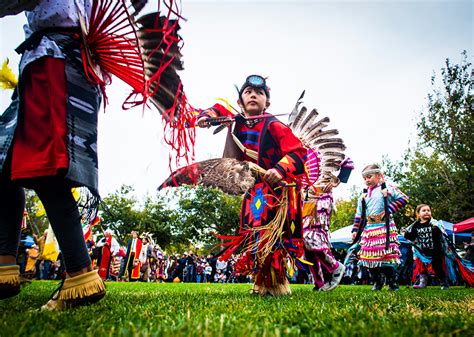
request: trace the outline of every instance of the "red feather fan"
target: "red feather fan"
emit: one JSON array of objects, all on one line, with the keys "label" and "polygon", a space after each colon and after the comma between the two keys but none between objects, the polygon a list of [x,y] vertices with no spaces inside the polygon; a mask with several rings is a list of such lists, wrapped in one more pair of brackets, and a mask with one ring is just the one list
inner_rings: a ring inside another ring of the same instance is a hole
[{"label": "red feather fan", "polygon": [[[122,106],[127,108],[150,102],[154,105],[163,117],[165,124],[165,142],[175,151],[177,164],[182,157],[188,164],[194,155],[194,145],[195,135],[193,125],[192,107],[188,104],[181,80],[177,72],[183,69],[181,58],[181,38],[178,34],[180,17],[179,10],[173,1],[163,2],[167,10],[166,15],[160,15],[160,11],[148,14],[135,19],[136,12],[131,15],[124,0],[94,0],[88,25],[81,23],[84,34],[83,60],[86,65],[86,73],[89,79],[103,87],[110,82],[110,74],[114,75],[132,87],[131,93]],[[132,1],[132,5],[138,10],[143,7],[143,1]],[[172,14],[176,16],[175,20],[170,18]]]}]

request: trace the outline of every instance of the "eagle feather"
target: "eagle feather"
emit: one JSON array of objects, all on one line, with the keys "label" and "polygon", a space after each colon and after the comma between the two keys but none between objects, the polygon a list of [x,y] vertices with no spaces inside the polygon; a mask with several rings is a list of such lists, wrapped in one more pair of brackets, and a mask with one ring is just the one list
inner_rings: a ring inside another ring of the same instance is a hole
[{"label": "eagle feather", "polygon": [[217,159],[211,159],[195,163],[181,168],[173,172],[160,186],[158,190],[168,187],[175,187],[183,185],[199,185],[217,188],[228,194],[237,195],[243,194],[252,187],[255,183],[257,172],[256,174],[251,163],[231,158],[219,158]]}]

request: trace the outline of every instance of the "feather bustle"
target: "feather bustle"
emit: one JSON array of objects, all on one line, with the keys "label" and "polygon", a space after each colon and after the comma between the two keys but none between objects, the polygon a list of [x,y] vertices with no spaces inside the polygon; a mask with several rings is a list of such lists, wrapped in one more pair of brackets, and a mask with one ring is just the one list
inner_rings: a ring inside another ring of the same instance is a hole
[{"label": "feather bustle", "polygon": [[312,109],[310,113],[305,117],[302,123],[299,124],[301,125],[297,128],[296,133],[303,136],[307,129],[309,129],[312,125],[313,121],[317,118],[318,114],[317,110],[316,109]]},{"label": "feather bustle", "polygon": [[307,108],[304,106],[303,106],[295,117],[294,121],[291,128],[293,129],[291,130],[297,130],[300,123],[302,122],[305,115],[307,111]]}]

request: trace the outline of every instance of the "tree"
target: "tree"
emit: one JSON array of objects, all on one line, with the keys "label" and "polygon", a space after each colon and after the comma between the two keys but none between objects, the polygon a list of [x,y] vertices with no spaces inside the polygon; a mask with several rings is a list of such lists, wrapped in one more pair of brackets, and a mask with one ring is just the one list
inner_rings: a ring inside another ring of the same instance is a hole
[{"label": "tree", "polygon": [[40,235],[49,227],[49,222],[42,204],[35,192],[32,190],[25,189],[25,209],[28,213],[27,218],[27,229],[23,232]]},{"label": "tree", "polygon": [[452,170],[466,175],[472,186],[473,178],[472,174],[474,158],[474,139],[473,135],[474,119],[474,97],[472,91],[473,87],[474,73],[471,69],[471,63],[467,61],[467,54],[464,50],[462,63],[458,65],[451,65],[449,58],[445,61],[446,67],[441,69],[442,79],[442,88],[437,88],[437,78],[434,74],[431,80],[434,91],[428,95],[428,109],[423,112],[417,126],[420,148],[429,149],[439,154],[451,164]]},{"label": "tree", "polygon": [[140,219],[137,228],[139,231],[151,234],[156,244],[160,245],[161,248],[165,249],[173,243],[174,239],[172,233],[172,227],[173,219],[175,218],[174,211],[167,208],[167,204],[165,200],[158,196],[156,200],[150,197],[147,198],[144,204],[143,210],[139,213]]},{"label": "tree", "polygon": [[[126,243],[126,238],[132,230],[138,230],[137,226],[140,222],[140,212],[138,209],[138,201],[130,195],[133,191],[133,187],[126,185],[122,185],[119,190],[108,196],[103,199],[100,208],[101,226],[113,229],[117,237],[117,240],[122,244]],[[96,234],[101,231],[101,228],[92,228]]]},{"label": "tree", "polygon": [[[474,178],[474,139],[473,135],[474,123],[473,74],[471,63],[467,61],[467,53],[463,52],[461,65],[452,65],[448,58],[441,70],[441,86],[438,86],[438,81],[435,74],[432,78],[433,93],[428,94],[428,106],[421,114],[420,120],[417,124],[418,141],[415,147],[407,150],[404,159],[396,164],[385,159],[386,174],[392,178],[411,199],[405,214],[398,215],[406,222],[414,220],[413,208],[420,203],[425,203],[431,206],[436,217],[446,219],[453,222],[458,222],[470,217],[474,216],[474,192],[473,188]],[[406,213],[411,210],[411,214]]]},{"label": "tree", "polygon": [[176,190],[179,196],[178,205],[173,225],[173,234],[182,242],[187,240],[190,244],[197,245],[203,245],[210,247],[214,245],[218,242],[216,238],[212,233],[225,234],[234,234],[239,225],[239,217],[242,198],[240,197],[230,196],[217,189],[207,188],[200,186],[194,187],[184,186]]},{"label": "tree", "polygon": [[347,226],[353,224],[356,211],[358,196],[354,193],[353,193],[350,200],[337,199],[335,202],[334,212],[331,219],[331,231],[333,232],[339,229]]},{"label": "tree", "polygon": [[201,186],[193,187],[186,186],[171,190],[171,193],[160,193],[155,197],[149,197],[141,204],[132,196],[133,190],[132,186],[123,185],[119,190],[104,198],[101,204],[101,210],[102,226],[112,228],[117,236],[118,241],[123,244],[127,242],[130,231],[135,230],[141,233],[147,232],[152,235],[155,242],[168,251],[183,250],[198,246],[204,246],[209,247],[217,244],[217,238],[211,233],[228,234],[234,232],[238,227],[241,198],[228,195],[216,189],[209,189]]}]

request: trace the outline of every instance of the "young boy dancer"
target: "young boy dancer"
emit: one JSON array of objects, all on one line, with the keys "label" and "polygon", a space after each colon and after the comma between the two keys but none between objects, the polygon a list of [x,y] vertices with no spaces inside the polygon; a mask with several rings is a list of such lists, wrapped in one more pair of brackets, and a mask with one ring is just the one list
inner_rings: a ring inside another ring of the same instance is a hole
[{"label": "young boy dancer", "polygon": [[[234,117],[234,127],[227,140],[223,157],[231,157],[256,163],[266,171],[262,176],[258,177],[254,186],[245,194],[242,205],[239,236],[228,249],[228,255],[239,247],[246,247],[247,252],[238,263],[254,275],[253,293],[263,295],[283,295],[291,293],[286,273],[291,271],[295,264],[296,258],[303,255],[301,221],[301,210],[302,204],[298,179],[305,172],[304,159],[307,151],[289,127],[265,111],[270,105],[270,91],[265,79],[258,75],[250,75],[240,89],[238,103],[243,112]],[[217,104],[199,115],[198,126],[203,127],[208,125],[207,118],[233,115],[223,105]]]}]

